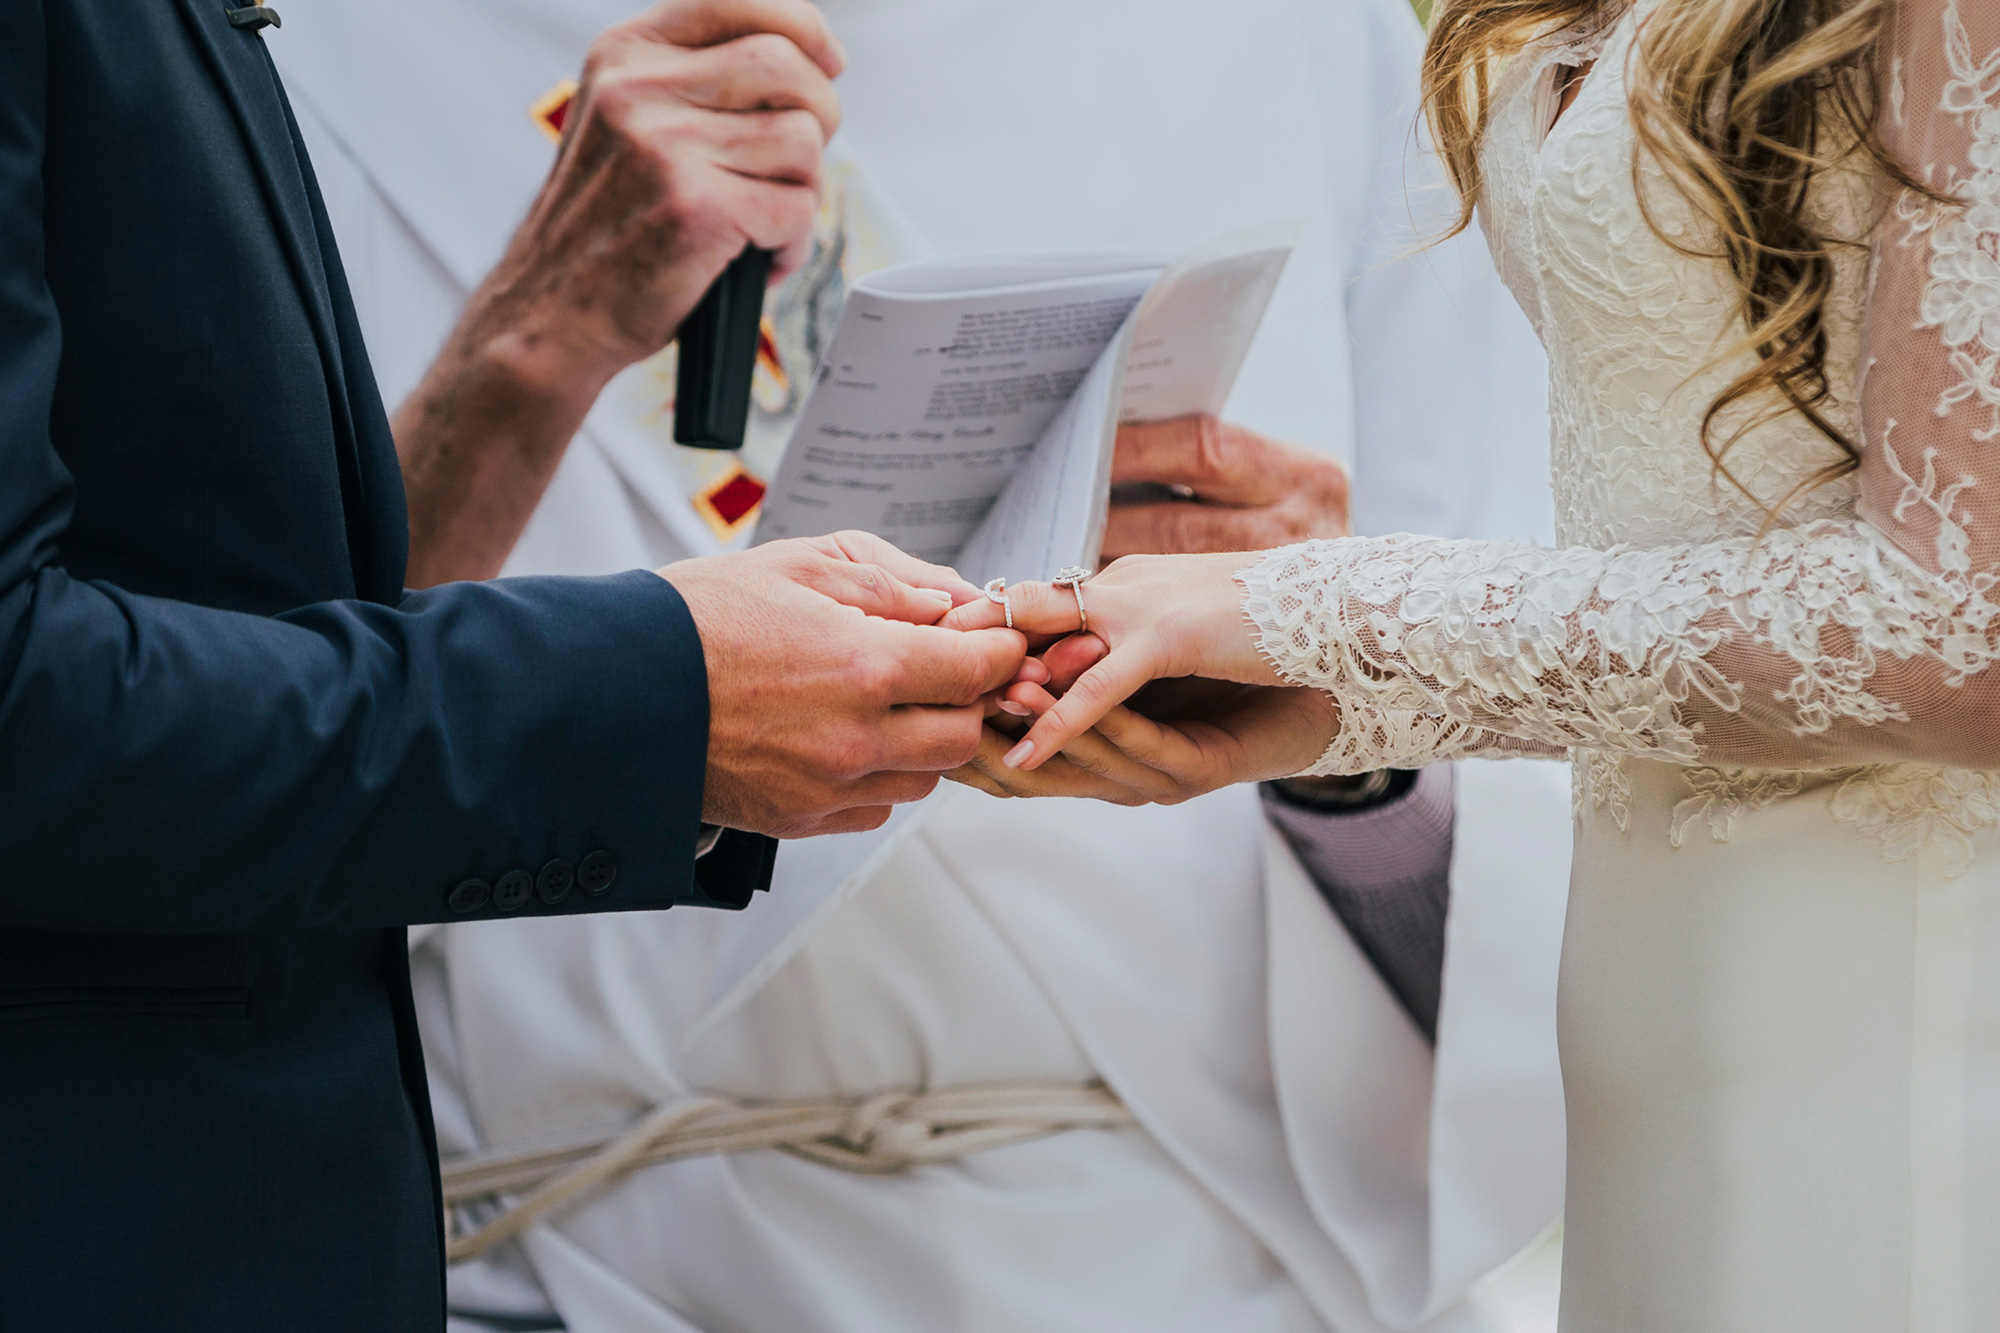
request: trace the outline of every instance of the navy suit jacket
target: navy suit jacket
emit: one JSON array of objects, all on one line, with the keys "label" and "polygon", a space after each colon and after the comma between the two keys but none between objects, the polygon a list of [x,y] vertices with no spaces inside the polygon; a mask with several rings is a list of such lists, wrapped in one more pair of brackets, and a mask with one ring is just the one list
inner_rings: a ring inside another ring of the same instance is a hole
[{"label": "navy suit jacket", "polygon": [[740,907],[768,876],[771,844],[735,834],[693,874],[708,729],[704,651],[673,587],[648,572],[591,580],[525,579],[403,593],[407,525],[398,464],[316,188],[260,32],[228,22],[229,0],[6,0],[0,7],[0,1330],[300,1332],[439,1328],[443,1288],[434,1154],[401,927],[420,922],[703,903]]}]

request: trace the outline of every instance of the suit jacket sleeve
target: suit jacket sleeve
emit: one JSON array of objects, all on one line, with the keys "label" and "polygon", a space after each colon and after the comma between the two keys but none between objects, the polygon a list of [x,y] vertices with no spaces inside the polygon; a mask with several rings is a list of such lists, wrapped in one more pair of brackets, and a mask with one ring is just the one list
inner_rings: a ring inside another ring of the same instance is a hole
[{"label": "suit jacket sleeve", "polygon": [[47,134],[46,38],[40,4],[0,6],[0,478],[0,865],[0,927],[129,933],[362,928],[494,913],[492,901],[462,912],[448,905],[455,884],[607,852],[618,876],[605,895],[539,893],[514,909],[538,913],[609,907],[660,907],[690,896],[706,747],[707,686],[699,636],[678,593],[653,574],[454,585],[413,595],[393,607],[358,601],[323,603],[267,618],[135,594],[66,573],[62,552],[73,487],[49,431],[63,333],[45,273],[40,173]]}]

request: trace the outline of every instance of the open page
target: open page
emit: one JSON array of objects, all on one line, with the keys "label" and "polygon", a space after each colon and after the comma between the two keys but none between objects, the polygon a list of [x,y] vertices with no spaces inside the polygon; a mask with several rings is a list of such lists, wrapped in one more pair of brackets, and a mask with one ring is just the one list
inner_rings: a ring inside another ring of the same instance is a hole
[{"label": "open page", "polygon": [[873,531],[924,559],[951,563],[1157,276],[1160,267],[1133,256],[1078,256],[1031,260],[929,263],[884,271],[858,283],[848,300],[764,506],[756,540],[815,535],[851,528]]},{"label": "open page", "polygon": [[979,584],[993,577],[1046,580],[1067,565],[1095,568],[1102,544],[1117,423],[1220,414],[1301,230],[1297,223],[1273,223],[1230,233],[1192,251],[1161,274],[1013,477],[1002,496],[956,558],[961,573]]}]

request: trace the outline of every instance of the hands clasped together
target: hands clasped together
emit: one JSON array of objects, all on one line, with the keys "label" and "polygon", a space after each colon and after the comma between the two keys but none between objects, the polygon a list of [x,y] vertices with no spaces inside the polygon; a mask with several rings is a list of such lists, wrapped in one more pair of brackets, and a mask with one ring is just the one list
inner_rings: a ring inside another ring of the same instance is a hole
[{"label": "hands clasped together", "polygon": [[1295,773],[1313,764],[1332,734],[1333,705],[1321,691],[1284,687],[1257,650],[1242,613],[1235,572],[1254,559],[1240,549],[1344,533],[1347,479],[1336,463],[1207,418],[1121,429],[1113,480],[1177,487],[1184,499],[1113,505],[1105,549],[1124,555],[1084,584],[1015,584],[1001,604],[947,569],[925,563],[864,532],[768,544],[741,555],[684,561],[659,571],[681,591],[701,631],[710,680],[711,718],[705,819],[789,837],[876,828],[893,805],[927,796],[942,774],[1000,796],[1088,796],[1124,804],[1179,801],[1224,785]]},{"label": "hands clasped together", "polygon": [[[1236,572],[1257,559],[1252,553],[1125,557],[1085,583],[1028,583],[1007,589],[1015,625],[1039,648],[993,705],[998,715],[982,737],[978,754],[953,778],[1002,796],[1087,796],[1123,804],[1174,803],[1232,784],[1286,776],[1306,770],[1320,757],[1335,729],[1330,695],[1284,684],[1258,650],[1242,609]],[[984,600],[955,609],[945,623],[974,631],[1005,617],[1005,607]]]},{"label": "hands clasped together", "polygon": [[1083,584],[1024,583],[1008,588],[1006,608],[986,598],[957,607],[944,623],[969,630],[1006,622],[1008,609],[1035,653],[989,710],[992,715],[973,760],[951,777],[999,796],[1086,796],[1122,804],[1175,803],[1227,785],[1289,775],[1311,767],[1333,735],[1335,713],[1329,695],[1283,685],[1256,647],[1235,575],[1263,549],[1348,533],[1347,473],[1327,458],[1212,419],[1188,419],[1120,428],[1111,481],[1171,486],[1183,499],[1111,506],[1103,549],[1114,562]]}]

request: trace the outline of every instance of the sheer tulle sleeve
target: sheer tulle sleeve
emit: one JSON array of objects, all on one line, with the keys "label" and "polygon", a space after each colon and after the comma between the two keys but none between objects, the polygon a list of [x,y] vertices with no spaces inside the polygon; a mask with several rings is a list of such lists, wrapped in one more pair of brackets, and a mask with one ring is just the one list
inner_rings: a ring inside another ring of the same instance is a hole
[{"label": "sheer tulle sleeve", "polygon": [[1856,514],[1747,538],[1675,546],[1558,550],[1401,536],[1313,543],[1276,552],[1240,576],[1263,650],[1289,681],[1330,689],[1342,703],[1342,728],[1314,772],[1343,773],[1473,754],[1552,754],[1579,748],[1693,764],[1793,770],[1912,760],[1982,770],[2000,761],[2000,452],[2000,5],[1991,0],[1909,0],[1898,14],[1883,131],[1891,149],[1965,204],[1945,209],[1909,193],[1892,203],[1875,239],[1861,378],[1862,474]]}]

